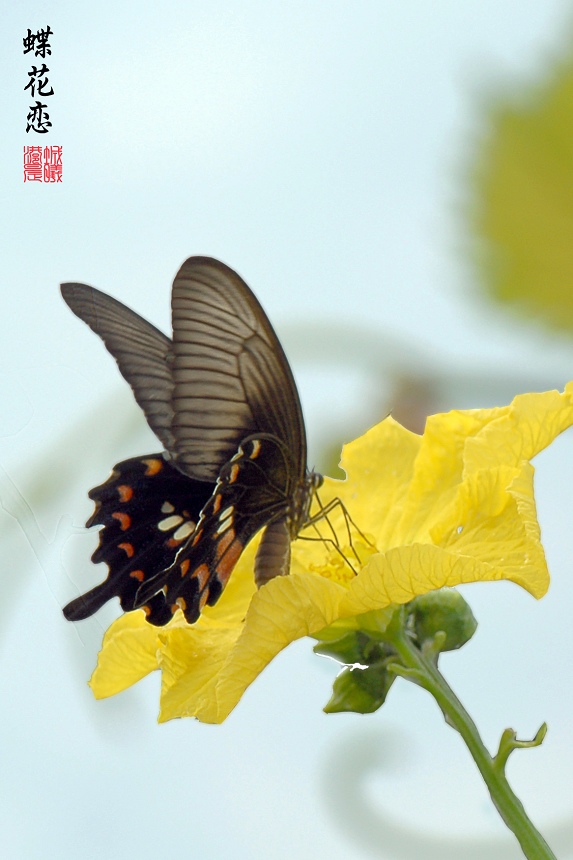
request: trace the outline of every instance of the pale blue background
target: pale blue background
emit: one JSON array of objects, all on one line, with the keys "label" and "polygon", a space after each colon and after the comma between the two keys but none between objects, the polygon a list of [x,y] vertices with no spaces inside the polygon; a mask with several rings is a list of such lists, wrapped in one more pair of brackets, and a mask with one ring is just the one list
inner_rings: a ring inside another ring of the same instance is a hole
[{"label": "pale blue background", "polygon": [[[101,343],[67,311],[56,288],[61,280],[81,280],[107,290],[167,330],[170,282],[181,261],[191,254],[214,254],[238,270],[255,289],[284,341],[301,387],[314,463],[332,438],[350,438],[387,412],[396,376],[429,380],[436,408],[475,407],[507,402],[518,391],[562,386],[573,374],[573,350],[567,341],[503,314],[477,297],[475,274],[466,259],[466,186],[489,97],[535,79],[571,40],[573,13],[570,2],[492,2],[222,2],[32,3],[4,10],[0,34],[2,79],[0,395],[0,488],[4,508],[21,518],[28,535],[1,509],[2,553],[0,716],[0,839],[3,855],[14,860],[184,857],[360,860],[367,858],[520,858],[496,814],[470,758],[429,697],[409,684],[397,683],[386,706],[374,717],[323,715],[335,671],[334,663],[312,656],[310,642],[297,643],[276,659],[221,728],[181,720],[157,727],[158,677],[151,677],[117,698],[96,703],[86,685],[102,634],[116,608],[76,627],[64,622],[59,607],[100,575],[88,562],[96,540],[80,528],[92,508],[86,494],[119,458],[157,449]],[[492,748],[507,724],[529,738],[546,719],[551,730],[542,749],[514,756],[508,768],[515,787],[560,857],[573,857],[571,563],[573,439],[566,434],[536,462],[539,512],[554,585],[542,604],[509,583],[465,589],[481,625],[464,652],[444,658],[442,666]],[[53,30],[49,143],[64,146],[64,182],[56,187],[23,185],[21,168],[28,100],[23,90],[31,60],[20,52],[23,34],[49,24]]]}]

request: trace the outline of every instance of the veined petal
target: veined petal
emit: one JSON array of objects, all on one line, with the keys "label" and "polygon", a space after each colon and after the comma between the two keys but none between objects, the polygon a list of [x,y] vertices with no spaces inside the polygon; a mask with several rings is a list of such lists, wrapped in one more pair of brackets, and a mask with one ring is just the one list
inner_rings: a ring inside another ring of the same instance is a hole
[{"label": "veined petal", "polygon": [[157,650],[158,646],[157,629],[146,623],[144,614],[141,610],[124,614],[113,623],[105,634],[101,650],[98,656],[98,662],[89,683],[96,698],[106,698],[127,688],[143,678],[158,667]]},{"label": "veined petal", "polygon": [[[183,674],[179,676],[178,687],[182,682],[189,695],[183,704],[178,690],[174,686],[163,694],[161,719],[169,719],[173,716],[195,716],[204,722],[219,723],[223,721],[240,699],[245,690],[272,659],[292,641],[315,632],[329,625],[337,618],[340,603],[346,592],[345,588],[324,578],[307,574],[294,574],[272,580],[254,595],[243,627],[235,641],[227,640],[227,656],[218,666],[217,672],[199,688],[194,679]],[[189,675],[193,675],[195,660],[195,654],[187,662]],[[214,655],[217,662],[221,652],[217,644]],[[206,677],[204,668],[200,677]]]},{"label": "veined petal", "polygon": [[493,420],[508,411],[510,407],[499,409],[456,411],[428,416],[412,478],[408,487],[395,537],[394,545],[411,543],[425,537],[429,524],[452,499],[462,478],[464,462],[463,455],[467,442],[478,434]]},{"label": "veined petal", "polygon": [[394,542],[397,522],[400,516],[423,438],[405,428],[389,417],[343,448],[340,466],[348,475],[347,481],[335,482],[325,478],[324,493],[340,497],[350,513],[357,521],[363,531],[373,534],[377,545],[387,545]]},{"label": "veined petal", "polygon": [[351,584],[340,607],[341,617],[356,615],[393,604],[404,604],[421,594],[444,587],[479,581],[499,580],[505,577],[503,569],[468,556],[460,555],[429,544],[416,544],[395,548],[373,556],[359,575]]},{"label": "veined petal", "polygon": [[213,688],[235,646],[241,631],[241,626],[213,629],[199,629],[188,625],[173,630],[167,629],[160,634],[161,650],[159,663],[162,673],[161,707],[158,721],[162,722],[176,717],[200,715],[195,712],[200,709],[200,703],[210,699]]},{"label": "veined petal", "polygon": [[573,423],[573,383],[569,382],[563,393],[552,391],[516,396],[510,407],[492,421],[474,438],[468,440],[464,454],[464,467],[466,472],[503,463],[516,465],[522,460],[530,460]]},{"label": "veined petal", "polygon": [[533,491],[534,468],[524,461],[519,469],[504,467],[480,470],[469,475],[459,487],[455,498],[429,532],[429,541],[461,555],[471,556],[503,568],[505,578],[514,581],[539,598],[547,591],[549,579],[536,513]]}]

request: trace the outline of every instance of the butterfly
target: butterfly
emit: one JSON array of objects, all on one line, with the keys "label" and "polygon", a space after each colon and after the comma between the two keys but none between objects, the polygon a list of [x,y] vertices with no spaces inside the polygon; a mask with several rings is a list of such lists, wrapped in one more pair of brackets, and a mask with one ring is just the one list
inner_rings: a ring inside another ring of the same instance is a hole
[{"label": "butterfly", "polygon": [[216,603],[246,545],[258,531],[265,528],[255,558],[254,575],[258,588],[276,576],[289,574],[290,544],[309,521],[311,501],[323,478],[308,468],[305,427],[298,392],[284,351],[261,305],[241,277],[222,262],[198,255],[185,261],[174,279],[171,298],[173,335],[171,339],[122,303],[95,288],[79,283],[61,284],[62,296],[71,310],[101,337],[165,451],[118,462],[108,480],[88,493],[97,506],[86,526],[103,525],[92,561],[108,563],[107,580],[69,603],[62,612],[72,622],[90,616],[116,595],[124,612],[143,607],[148,622],[163,627],[180,608],[189,624],[197,620],[204,606]]}]

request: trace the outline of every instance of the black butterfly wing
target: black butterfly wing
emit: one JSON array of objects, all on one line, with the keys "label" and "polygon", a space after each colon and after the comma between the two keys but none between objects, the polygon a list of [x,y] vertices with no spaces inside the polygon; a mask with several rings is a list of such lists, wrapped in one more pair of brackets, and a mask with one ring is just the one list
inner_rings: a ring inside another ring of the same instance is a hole
[{"label": "black butterfly wing", "polygon": [[[112,597],[118,596],[123,610],[129,611],[137,607],[136,595],[142,583],[156,574],[171,567],[179,550],[193,532],[201,510],[213,492],[213,485],[195,481],[183,475],[165,460],[160,453],[129,459],[116,465],[109,479],[103,484],[91,490],[89,496],[97,505],[86,526],[102,525],[99,545],[92,557],[94,563],[105,562],[109,568],[107,580],[71,602],[63,609],[66,619],[73,621],[81,620],[90,616]],[[151,623],[162,625],[171,619],[172,613],[166,604],[164,593],[160,591],[148,601],[147,611]]]},{"label": "black butterfly wing", "polygon": [[264,432],[274,435],[286,445],[293,459],[292,469],[301,477],[306,469],[306,437],[298,392],[283,349],[262,307],[250,289],[237,273],[221,262],[207,257],[191,257],[181,267],[174,280],[172,296],[173,342],[152,325],[117,300],[87,285],[71,283],[61,285],[62,294],[69,307],[100,336],[118,364],[121,373],[132,388],[149,424],[181,471],[198,480],[215,481],[222,465],[234,455],[242,439],[249,435]]},{"label": "black butterfly wing", "polygon": [[[275,437],[263,434],[244,439],[233,458],[223,466],[212,494],[202,511],[196,530],[178,552],[170,570],[160,572],[151,580],[144,580],[136,596],[136,605],[145,607],[150,622],[157,624],[166,623],[149,615],[151,603],[161,594],[172,614],[181,607],[188,622],[194,624],[205,604],[212,605],[217,601],[243,550],[254,535],[264,526],[272,523],[264,533],[272,536],[270,549],[275,567],[272,576],[288,573],[290,538],[285,517],[290,491],[287,461],[288,453]],[[282,551],[277,558],[277,542],[282,545]]]},{"label": "black butterfly wing", "polygon": [[87,285],[75,283],[63,283],[61,287],[62,296],[72,311],[100,336],[108,350],[115,359],[123,376],[132,388],[137,402],[142,409],[151,428],[168,451],[172,450],[174,442],[171,427],[173,417],[172,398],[173,386],[169,364],[169,357],[172,347],[171,340],[154,326],[124,305],[111,297]]},{"label": "black butterfly wing", "polygon": [[279,341],[261,305],[243,280],[225,264],[208,257],[191,257],[183,264],[174,281],[172,296],[173,338],[173,357],[170,364],[173,381],[173,419],[171,427],[175,443],[170,451],[180,469],[196,479],[215,481],[223,464],[235,454],[241,441],[248,435],[266,433],[278,438],[290,453],[293,471],[300,477],[306,470],[306,440],[300,403],[293,376]]},{"label": "black butterfly wing", "polygon": [[[214,604],[244,546],[262,526],[271,526],[261,543],[255,570],[258,585],[288,570],[289,544],[293,530],[289,512],[296,487],[303,483],[306,469],[306,439],[299,397],[285,354],[261,306],[241,277],[224,264],[210,258],[192,256],[183,265],[174,280],[172,297],[173,341],[115,299],[83,284],[63,284],[61,293],[71,309],[101,337],[131,387],[152,429],[164,444],[175,470],[161,457],[166,485],[130,466],[128,480],[114,475],[90,494],[101,506],[89,523],[104,525],[93,561],[107,561],[111,572],[104,583],[66,606],[65,615],[74,621],[92,614],[105,602],[117,594],[125,611],[144,605],[150,622],[165,625],[178,605],[185,605],[186,618],[195,620],[206,601]],[[181,500],[176,515],[185,510],[193,522],[203,512],[197,532],[180,548],[157,532],[161,506],[181,481]],[[141,481],[137,507],[127,510],[117,506],[117,487]],[[123,514],[132,519],[121,535]],[[247,455],[243,443],[251,436],[253,441]],[[230,507],[234,514],[221,521],[221,515]],[[118,464],[125,467],[142,459]],[[266,439],[260,459],[261,441]],[[140,501],[148,493],[148,503]]]}]

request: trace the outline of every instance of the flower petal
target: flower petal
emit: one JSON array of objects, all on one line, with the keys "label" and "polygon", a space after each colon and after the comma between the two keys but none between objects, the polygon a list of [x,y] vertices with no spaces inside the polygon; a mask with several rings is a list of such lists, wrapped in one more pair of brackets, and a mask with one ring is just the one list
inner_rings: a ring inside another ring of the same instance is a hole
[{"label": "flower petal", "polygon": [[[345,588],[324,578],[309,574],[292,574],[271,581],[254,595],[242,630],[233,642],[231,634],[222,645],[215,644],[213,672],[204,684],[197,684],[194,675],[201,658],[199,651],[189,655],[185,648],[178,649],[177,653],[181,661],[187,660],[186,671],[179,673],[176,684],[163,693],[161,719],[169,719],[174,716],[195,716],[204,722],[221,723],[238,702],[246,689],[269,662],[292,641],[315,632],[330,624],[338,615],[340,603],[346,592]],[[202,667],[201,678],[205,680],[209,671]],[[208,652],[205,656],[209,662],[213,652]]]},{"label": "flower petal", "polygon": [[347,481],[339,483],[325,478],[325,494],[329,492],[341,499],[364,532],[372,533],[377,544],[383,546],[393,542],[396,523],[400,515],[421,443],[421,437],[403,427],[389,416],[350,444],[344,445],[340,466],[348,475]]},{"label": "flower petal", "polygon": [[573,383],[569,382],[563,393],[552,391],[521,395],[516,397],[509,408],[499,410],[500,414],[492,421],[474,438],[468,440],[464,454],[465,471],[474,471],[478,469],[499,464],[516,465],[522,460],[530,460],[573,423]]},{"label": "flower petal", "polygon": [[162,642],[160,661],[162,677],[161,707],[159,717],[160,722],[183,716],[195,716],[196,705],[212,695],[211,691],[241,632],[241,626],[206,630],[188,626],[166,631],[160,635]]},{"label": "flower petal", "polygon": [[96,666],[89,683],[94,695],[98,699],[113,695],[129,687],[158,667],[157,651],[158,647],[157,630],[145,621],[144,611],[133,611],[125,614],[116,620],[106,632]]},{"label": "flower petal", "polygon": [[372,557],[365,568],[350,586],[340,607],[340,616],[355,615],[392,604],[403,604],[428,591],[475,581],[499,580],[505,577],[503,569],[468,556],[462,556],[429,544],[415,544],[396,548]]},{"label": "flower petal", "polygon": [[428,416],[414,470],[402,508],[400,519],[391,545],[401,545],[427,539],[428,527],[451,500],[462,478],[464,461],[463,455],[467,441],[481,432],[485,426],[510,407],[501,409],[458,411]]},{"label": "flower petal", "polygon": [[533,490],[534,468],[524,461],[519,469],[504,467],[480,470],[469,475],[460,486],[453,501],[430,531],[431,542],[460,555],[473,557],[503,571],[503,577],[520,585],[538,598],[546,592],[549,584],[549,576],[537,521]]}]

